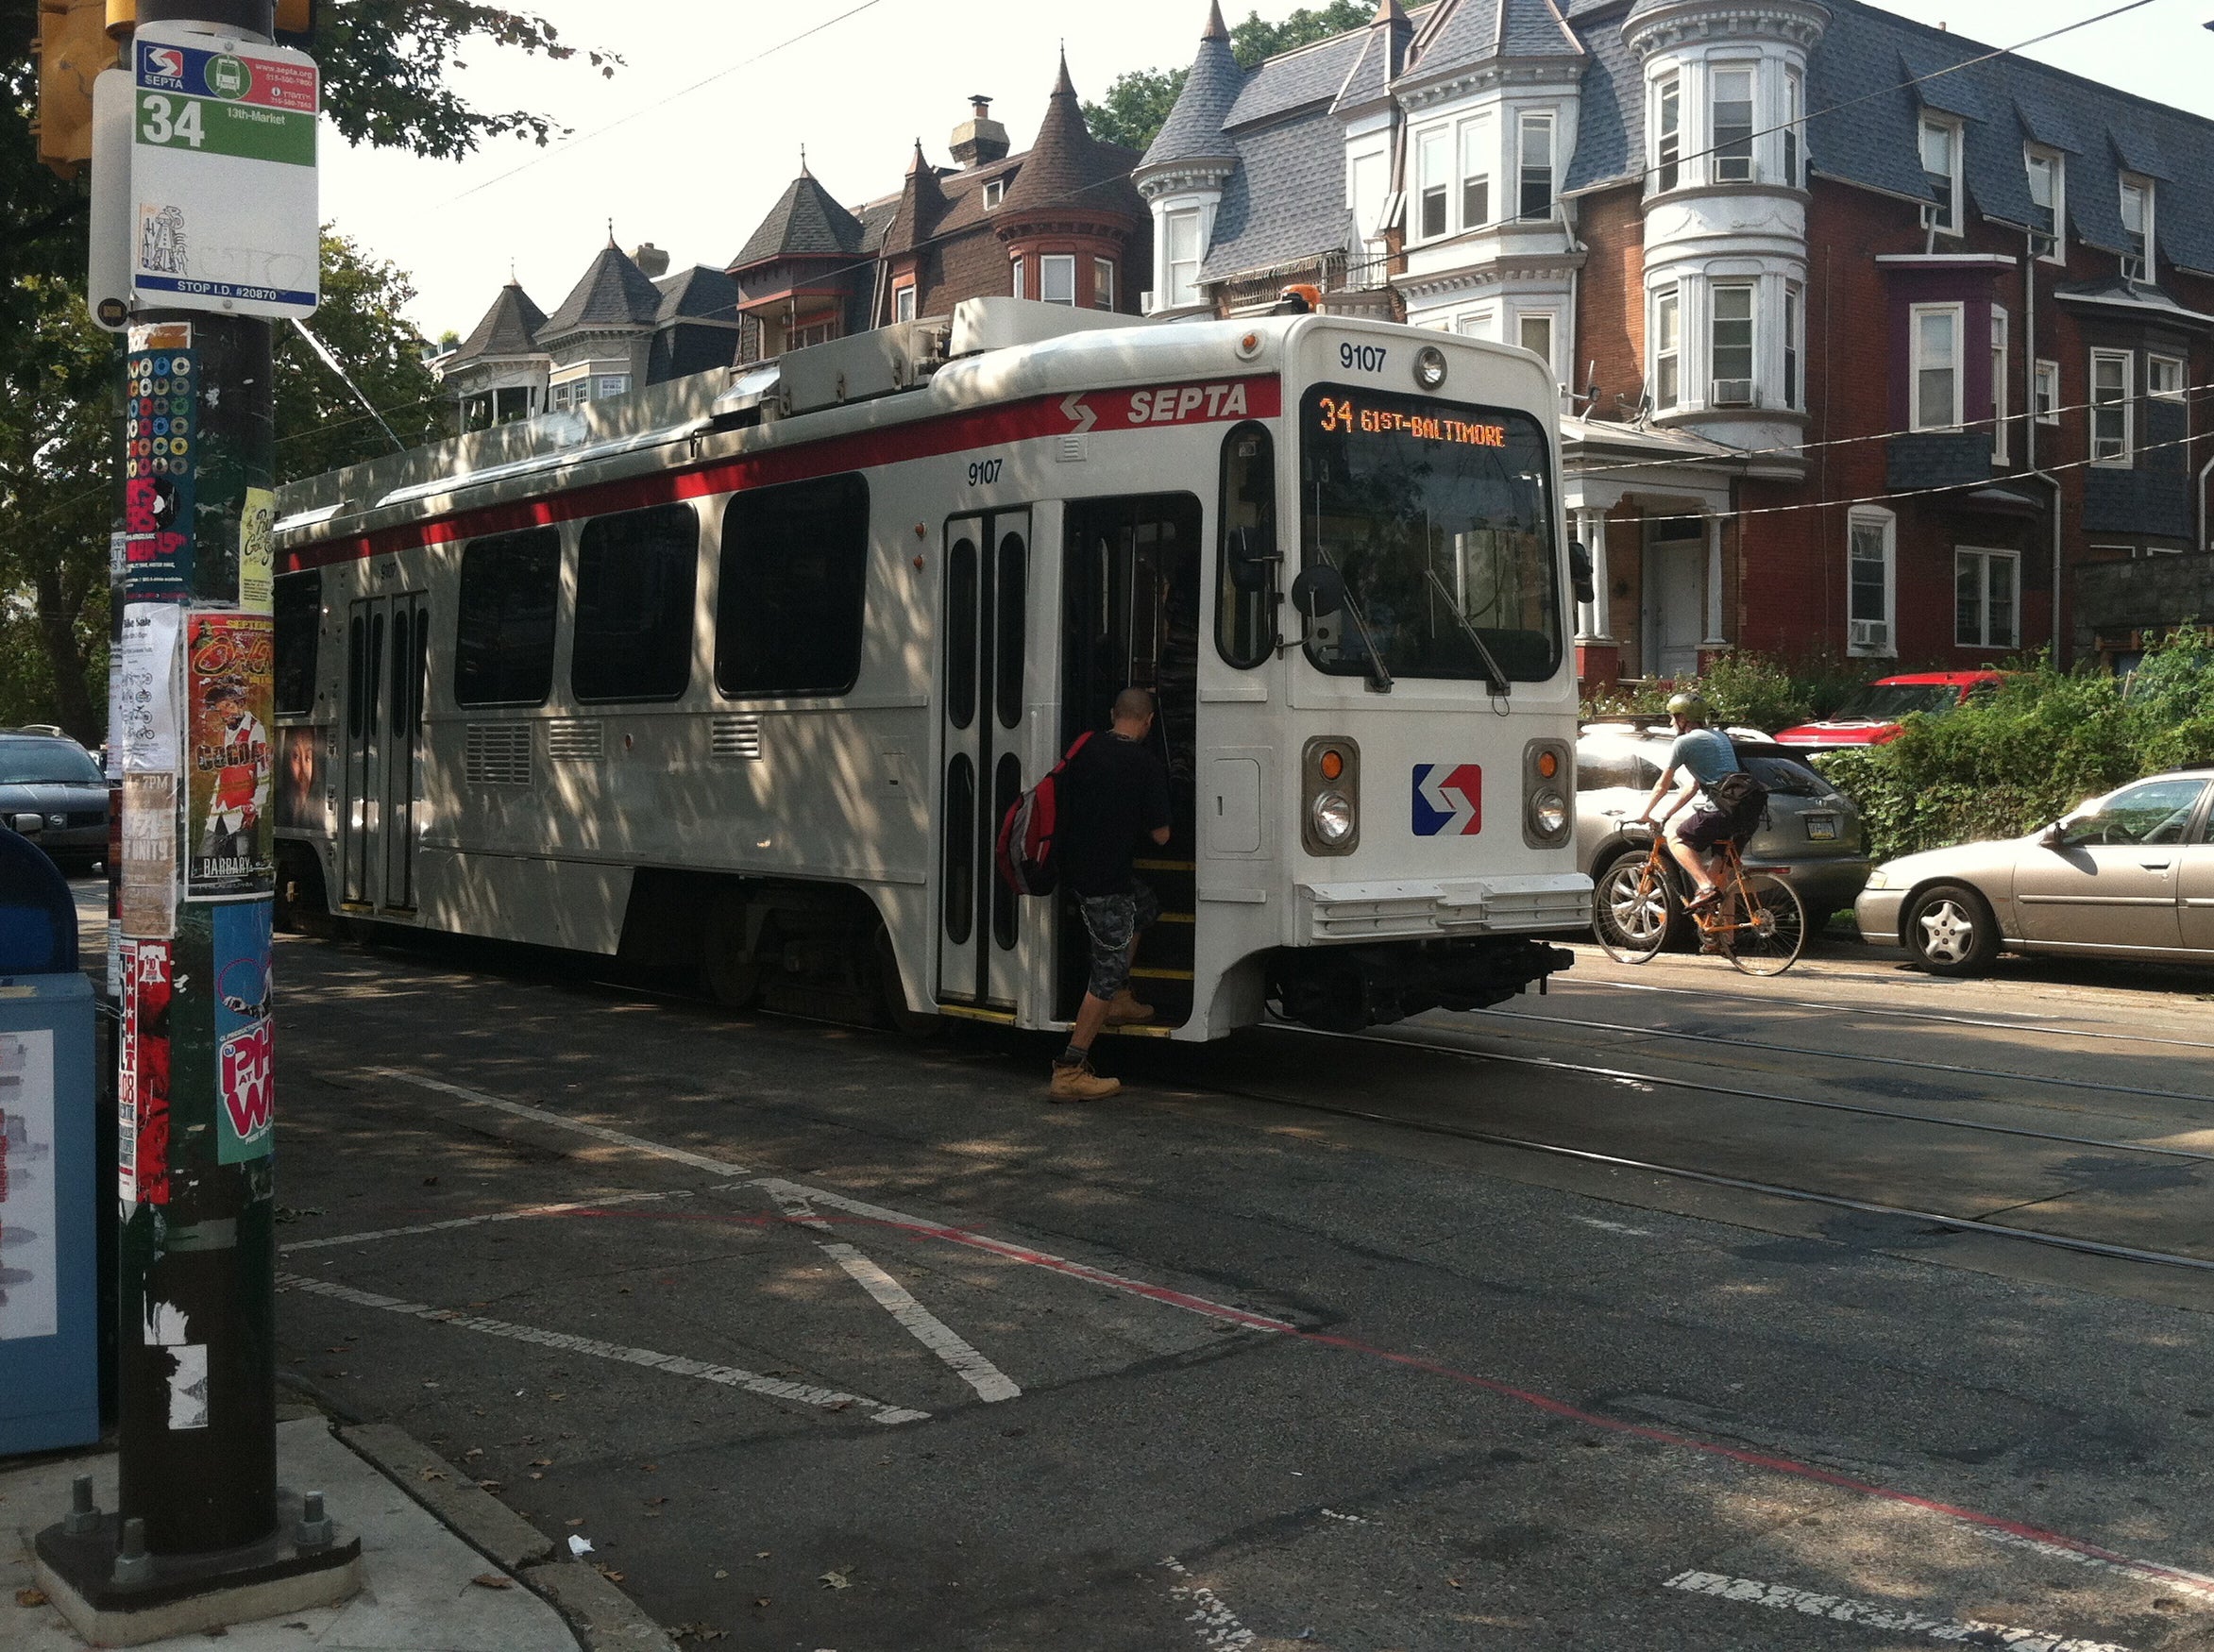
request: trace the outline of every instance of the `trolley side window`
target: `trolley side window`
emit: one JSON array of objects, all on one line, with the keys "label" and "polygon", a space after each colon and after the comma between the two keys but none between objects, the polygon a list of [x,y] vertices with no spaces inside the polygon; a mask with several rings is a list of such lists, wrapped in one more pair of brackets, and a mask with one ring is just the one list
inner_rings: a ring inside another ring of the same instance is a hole
[{"label": "trolley side window", "polygon": [[464,550],[459,586],[454,688],[456,702],[462,706],[536,705],[546,701],[551,683],[561,552],[559,531],[548,527],[476,540]]},{"label": "trolley side window", "polygon": [[722,535],[717,620],[716,680],[722,694],[733,697],[842,694],[857,680],[862,642],[869,533],[869,492],[861,475],[846,475],[740,494],[730,502]]},{"label": "trolley side window", "polygon": [[1250,669],[1270,658],[1276,644],[1276,472],[1273,437],[1264,426],[1251,422],[1235,427],[1225,439],[1222,458],[1217,585],[1216,636],[1221,658],[1233,666]]},{"label": "trolley side window", "polygon": [[281,576],[275,582],[274,610],[274,711],[280,716],[306,715],[313,710],[322,596],[320,569]]},{"label": "trolley side window", "polygon": [[579,701],[674,700],[684,693],[690,679],[699,548],[698,519],[689,504],[677,503],[591,520],[583,531],[579,558],[571,688]]}]

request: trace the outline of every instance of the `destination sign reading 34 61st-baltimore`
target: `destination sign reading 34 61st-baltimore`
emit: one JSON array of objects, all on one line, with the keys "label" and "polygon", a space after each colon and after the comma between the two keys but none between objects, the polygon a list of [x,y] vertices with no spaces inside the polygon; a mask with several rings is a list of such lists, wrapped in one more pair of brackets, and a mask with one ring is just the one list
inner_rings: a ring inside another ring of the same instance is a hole
[{"label": "destination sign reading 34 61st-baltimore", "polygon": [[319,293],[319,219],[316,160],[319,74],[306,54],[165,24],[140,27],[133,41],[132,286],[142,303],[266,316],[304,316],[313,312]]}]

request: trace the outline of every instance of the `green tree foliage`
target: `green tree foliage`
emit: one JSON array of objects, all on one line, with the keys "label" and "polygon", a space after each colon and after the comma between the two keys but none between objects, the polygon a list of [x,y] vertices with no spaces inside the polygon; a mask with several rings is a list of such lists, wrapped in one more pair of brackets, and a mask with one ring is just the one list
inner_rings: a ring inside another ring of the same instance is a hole
[{"label": "green tree foliage", "polygon": [[[31,54],[40,0],[0,0],[0,721],[58,721],[83,739],[98,739],[104,723],[108,531],[112,512],[114,345],[82,315],[86,223],[82,186],[59,179],[39,162],[29,126],[37,103]],[[620,59],[572,46],[536,14],[478,0],[323,0],[317,42],[327,116],[348,142],[453,159],[506,135],[544,144],[564,128],[535,110],[482,110],[454,91],[447,76],[477,49],[516,50],[558,61],[581,57],[611,75]],[[325,240],[325,306],[312,324],[409,442],[431,433],[436,406],[414,332],[397,315],[410,292],[399,273],[339,238]],[[290,328],[278,330],[279,476],[296,476],[372,455],[390,446],[380,430]]]},{"label": "green tree foliage", "polygon": [[[1082,110],[1093,137],[1142,152],[1163,126],[1185,82],[1187,69],[1130,70],[1111,83],[1100,103],[1086,103]],[[1271,56],[1364,25],[1371,21],[1376,8],[1357,0],[1334,0],[1319,8],[1302,7],[1278,23],[1266,22],[1256,10],[1231,29],[1232,52],[1240,65],[1250,70]]]}]

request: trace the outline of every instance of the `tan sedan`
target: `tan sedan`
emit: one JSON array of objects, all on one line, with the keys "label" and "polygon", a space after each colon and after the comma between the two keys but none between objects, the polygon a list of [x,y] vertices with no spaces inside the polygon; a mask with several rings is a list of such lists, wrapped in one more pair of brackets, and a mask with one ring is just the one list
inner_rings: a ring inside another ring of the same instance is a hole
[{"label": "tan sedan", "polygon": [[2141,780],[2083,805],[2064,819],[2025,838],[1971,844],[1905,856],[1878,867],[1854,905],[1863,939],[1903,945],[1921,967],[1936,974],[1964,975],[1982,972],[2000,951],[2214,963],[2214,767],[2181,770]]}]

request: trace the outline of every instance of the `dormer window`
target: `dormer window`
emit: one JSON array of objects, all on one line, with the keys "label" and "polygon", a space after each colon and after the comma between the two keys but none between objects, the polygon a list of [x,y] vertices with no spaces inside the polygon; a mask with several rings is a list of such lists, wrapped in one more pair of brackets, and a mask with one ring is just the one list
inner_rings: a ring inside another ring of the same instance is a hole
[{"label": "dormer window", "polygon": [[2024,148],[2024,165],[2029,193],[2034,208],[2032,228],[2050,240],[2040,244],[2039,257],[2051,262],[2065,263],[2065,180],[2064,159],[2058,152],[2031,145]]},{"label": "dormer window", "polygon": [[1753,177],[1754,92],[1754,67],[1749,65],[1715,68],[1711,80],[1711,111],[1715,178],[1720,182],[1749,181]]},{"label": "dormer window", "polygon": [[1553,209],[1554,167],[1553,157],[1554,118],[1551,112],[1523,112],[1518,121],[1519,195],[1517,215],[1524,220],[1541,220],[1550,216]]},{"label": "dormer window", "polygon": [[1919,148],[1922,166],[1934,204],[1929,210],[1931,225],[1943,234],[1961,234],[1960,202],[1961,136],[1959,127],[1952,121],[1925,113],[1919,122]]},{"label": "dormer window", "polygon": [[985,211],[996,210],[1004,201],[1008,181],[1004,177],[987,180],[982,187],[982,205]]},{"label": "dormer window", "polygon": [[2124,275],[2130,279],[2150,280],[2152,272],[2152,256],[2154,245],[2154,187],[2151,179],[2124,175],[2120,183],[2120,210],[2125,238]]},{"label": "dormer window", "polygon": [[1682,85],[1680,76],[1672,75],[1655,83],[1653,99],[1654,118],[1654,193],[1665,193],[1678,189],[1681,179],[1682,127]]},{"label": "dormer window", "polygon": [[894,288],[894,322],[908,322],[916,319],[917,298],[917,288],[911,283]]}]

